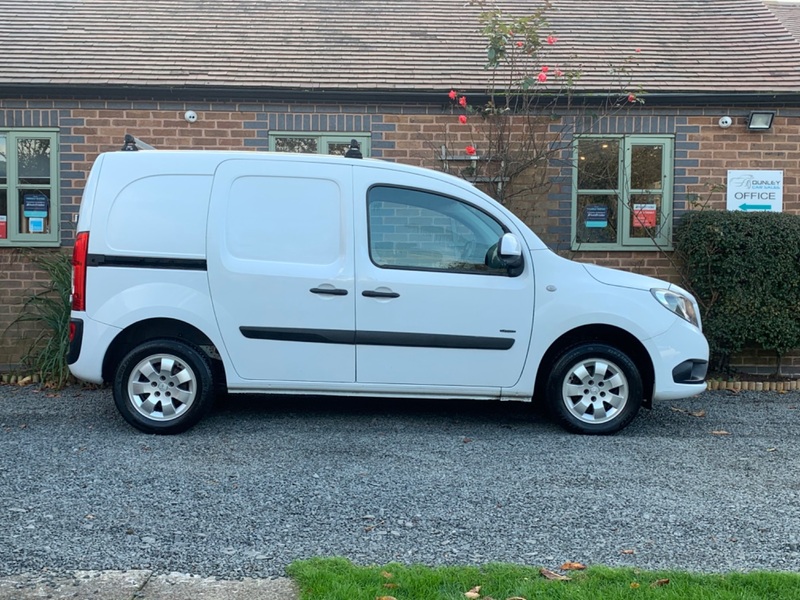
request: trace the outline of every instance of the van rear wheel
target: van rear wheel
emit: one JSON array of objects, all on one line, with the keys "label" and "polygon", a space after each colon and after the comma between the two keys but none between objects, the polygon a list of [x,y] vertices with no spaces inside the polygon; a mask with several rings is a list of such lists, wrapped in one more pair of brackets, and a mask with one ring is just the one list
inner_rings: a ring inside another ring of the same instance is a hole
[{"label": "van rear wheel", "polygon": [[597,343],[586,343],[569,349],[557,359],[552,368],[547,385],[547,402],[554,417],[563,427],[572,432],[587,434],[613,434],[624,428],[633,420],[642,404],[643,389],[641,377],[635,364],[626,354],[611,346]]},{"label": "van rear wheel", "polygon": [[164,339],[150,341],[137,346],[123,358],[116,370],[113,387],[113,395],[118,409],[126,421],[141,431],[158,434],[174,434],[183,432],[195,425],[210,409],[213,402],[213,375],[209,360],[201,350],[187,343],[175,340]]}]

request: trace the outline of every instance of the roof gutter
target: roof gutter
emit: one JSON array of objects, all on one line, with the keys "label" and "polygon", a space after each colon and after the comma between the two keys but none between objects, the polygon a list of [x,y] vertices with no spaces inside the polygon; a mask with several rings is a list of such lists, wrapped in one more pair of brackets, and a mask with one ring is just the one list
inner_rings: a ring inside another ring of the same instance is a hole
[{"label": "roof gutter", "polygon": [[[274,102],[335,103],[389,103],[448,104],[446,97],[448,89],[434,90],[327,89],[298,89],[228,86],[107,85],[103,84],[78,85],[24,84],[0,84],[0,98],[26,100],[62,100],[66,99],[85,100],[141,100],[187,102],[240,101],[266,103]],[[682,92],[656,92],[639,94],[647,105],[660,106],[759,106],[800,106],[800,92],[720,92],[686,91]],[[573,94],[571,101],[586,104],[607,104],[609,97],[617,97],[619,92],[603,91],[591,91]],[[485,104],[490,98],[484,90],[460,90],[469,97],[473,105]]]}]

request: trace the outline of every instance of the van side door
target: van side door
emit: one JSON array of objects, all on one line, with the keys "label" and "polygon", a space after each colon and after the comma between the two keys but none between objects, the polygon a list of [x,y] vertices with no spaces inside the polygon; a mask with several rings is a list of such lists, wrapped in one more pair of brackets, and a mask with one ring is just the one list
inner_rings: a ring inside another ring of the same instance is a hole
[{"label": "van side door", "polygon": [[345,164],[315,163],[289,155],[270,159],[235,159],[222,162],[215,173],[209,211],[207,245],[209,282],[215,313],[224,343],[236,372],[242,379],[278,382],[355,382],[353,218],[352,213],[352,168]]},{"label": "van side door", "polygon": [[487,264],[487,256],[505,232],[523,238],[513,225],[492,214],[491,205],[483,198],[439,178],[394,171],[363,168],[354,170],[356,237],[356,291],[357,377],[358,383],[440,386],[472,388],[469,393],[499,394],[500,388],[513,386],[522,374],[531,338],[534,303],[533,269],[528,250],[523,251],[523,267],[513,273],[501,266]]}]

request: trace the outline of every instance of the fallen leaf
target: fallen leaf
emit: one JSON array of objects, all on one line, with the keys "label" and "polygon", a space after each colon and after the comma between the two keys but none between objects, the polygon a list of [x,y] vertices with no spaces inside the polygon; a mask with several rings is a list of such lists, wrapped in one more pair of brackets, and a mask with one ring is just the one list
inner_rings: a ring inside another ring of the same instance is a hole
[{"label": "fallen leaf", "polygon": [[393,574],[386,571],[382,571],[381,574],[382,577],[389,579],[393,577]]},{"label": "fallen leaf", "polygon": [[380,596],[376,597],[376,600],[397,600],[395,597],[391,596]]},{"label": "fallen leaf", "polygon": [[513,597],[510,597],[505,600],[527,600],[523,597],[517,596]]},{"label": "fallen leaf", "polygon": [[659,579],[651,583],[651,587],[659,587],[664,586],[670,583],[670,580],[667,578],[663,579]]},{"label": "fallen leaf", "polygon": [[571,579],[570,577],[556,573],[545,568],[540,569],[540,574],[549,580],[566,581],[570,581]]},{"label": "fallen leaf", "polygon": [[772,448],[767,448],[767,452],[774,452],[778,449],[774,447],[770,447]]},{"label": "fallen leaf", "polygon": [[731,435],[730,432],[723,430],[715,430],[710,433],[713,435],[723,436],[726,435]]},{"label": "fallen leaf", "polygon": [[635,550],[631,549],[626,549],[621,551],[621,554],[626,555],[631,555],[635,554]]},{"label": "fallen leaf", "polygon": [[472,438],[466,437],[464,438],[463,439],[463,443],[470,443],[474,440],[470,439]]},{"label": "fallen leaf", "polygon": [[636,589],[640,587],[640,584],[636,582],[632,582],[630,585],[631,590],[632,589]]},{"label": "fallen leaf", "polygon": [[585,565],[581,563],[568,561],[561,565],[560,570],[582,570],[587,569]]},{"label": "fallen leaf", "polygon": [[385,588],[390,589],[395,589],[399,587],[399,584],[395,583],[386,583],[382,586]]},{"label": "fallen leaf", "polygon": [[475,586],[467,592],[464,593],[464,596],[469,599],[474,600],[478,598],[480,598],[480,592],[481,586]]},{"label": "fallen leaf", "polygon": [[697,410],[695,411],[691,411],[687,409],[676,407],[671,407],[672,411],[700,418],[705,417],[707,413],[704,409]]}]

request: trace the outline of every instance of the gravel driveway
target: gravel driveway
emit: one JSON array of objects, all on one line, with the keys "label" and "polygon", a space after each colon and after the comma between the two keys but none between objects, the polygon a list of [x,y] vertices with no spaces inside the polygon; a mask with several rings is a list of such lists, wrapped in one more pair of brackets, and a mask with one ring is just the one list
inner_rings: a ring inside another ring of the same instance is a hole
[{"label": "gravel driveway", "polygon": [[292,559],[341,554],[361,563],[397,561],[434,564],[506,561],[558,567],[564,561],[712,571],[764,569],[800,571],[800,393],[708,392],[693,399],[659,404],[616,437],[583,437],[564,433],[524,404],[243,397],[224,400],[197,428],[177,437],[146,436],[130,428],[117,414],[108,390],[69,389],[55,394],[29,387],[0,386],[0,576],[49,569],[148,569],[230,578],[280,575]]}]

